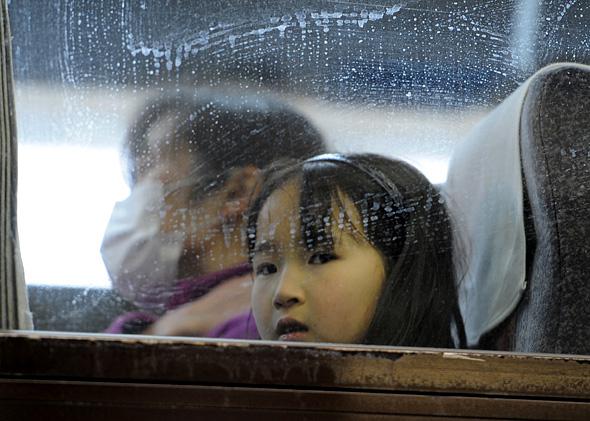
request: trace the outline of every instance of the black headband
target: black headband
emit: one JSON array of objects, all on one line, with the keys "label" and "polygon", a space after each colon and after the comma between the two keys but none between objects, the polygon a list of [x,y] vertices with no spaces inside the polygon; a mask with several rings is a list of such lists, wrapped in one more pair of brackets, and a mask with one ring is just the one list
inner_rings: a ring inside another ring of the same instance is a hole
[{"label": "black headband", "polygon": [[343,163],[352,167],[362,172],[368,176],[374,181],[393,199],[401,206],[403,202],[403,198],[396,185],[389,180],[381,171],[373,167],[369,167],[361,163],[350,160],[347,156],[336,153],[328,153],[324,154],[318,155],[304,161],[304,165],[308,163],[324,162]]}]

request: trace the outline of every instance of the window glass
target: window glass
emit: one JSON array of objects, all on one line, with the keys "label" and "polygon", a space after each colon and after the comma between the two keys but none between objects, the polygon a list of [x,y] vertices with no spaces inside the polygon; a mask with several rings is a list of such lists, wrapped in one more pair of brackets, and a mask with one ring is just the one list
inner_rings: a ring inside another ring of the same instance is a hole
[{"label": "window glass", "polygon": [[[327,152],[352,153],[369,152],[407,161],[423,173],[434,186],[445,182],[451,151],[470,129],[541,66],[558,61],[590,62],[589,5],[580,1],[448,0],[412,0],[382,4],[356,2],[220,0],[201,2],[157,0],[95,2],[62,0],[49,3],[23,0],[9,1],[16,84],[16,106],[19,142],[19,231],[26,278],[37,329],[103,332],[118,316],[134,310],[150,315],[124,323],[140,324],[140,330],[181,304],[207,297],[199,288],[227,287],[221,294],[239,295],[240,304],[224,313],[225,319],[248,309],[252,272],[239,266],[248,262],[244,251],[223,252],[207,243],[207,234],[194,231],[230,209],[215,207],[222,200],[218,186],[245,185],[251,178],[244,163],[228,168],[216,165],[210,152],[195,152],[192,144],[178,141],[188,133],[199,139],[214,126],[218,137],[237,136],[234,143],[267,126],[240,126],[242,117],[255,114],[262,98],[273,98],[263,107],[285,106],[310,126],[307,137],[322,137]],[[144,261],[139,261],[138,242],[112,229],[113,207],[138,191],[138,184],[145,188],[139,200],[119,211],[138,216],[150,208],[147,197],[165,190],[167,199],[157,205],[158,226],[173,224],[161,241]],[[187,279],[196,274],[204,284],[164,288],[164,279]],[[305,263],[316,267],[333,264],[325,252],[304,257]],[[226,246],[238,237],[245,244],[249,236],[225,227],[220,240]],[[237,103],[238,115],[207,108],[218,99],[222,104]],[[187,260],[187,270],[154,261],[155,256]],[[226,283],[204,278],[228,268],[236,270]],[[256,268],[254,277],[272,275],[279,265],[265,263]],[[272,136],[299,139],[303,129],[280,129]],[[357,341],[353,328],[345,339],[318,335],[315,340]],[[213,298],[198,311],[221,314]],[[191,126],[193,120],[206,107],[207,125]],[[303,328],[295,323],[278,332],[291,337]],[[195,200],[204,211],[196,216],[185,210]],[[244,152],[245,145],[226,150],[232,159]],[[181,211],[166,219],[166,212],[184,200]],[[113,280],[133,271],[135,282]],[[170,323],[182,323],[191,317],[188,310]],[[324,150],[314,147],[299,153],[301,158]],[[144,146],[129,146],[133,136],[141,137]],[[166,98],[173,98],[171,108],[158,108]],[[200,333],[211,333],[217,323],[212,322]],[[295,124],[288,114],[280,124]],[[338,297],[333,291],[320,291],[328,297]],[[281,304],[267,297],[269,307]],[[343,305],[327,300],[321,306]],[[244,203],[226,199],[238,207]]]}]

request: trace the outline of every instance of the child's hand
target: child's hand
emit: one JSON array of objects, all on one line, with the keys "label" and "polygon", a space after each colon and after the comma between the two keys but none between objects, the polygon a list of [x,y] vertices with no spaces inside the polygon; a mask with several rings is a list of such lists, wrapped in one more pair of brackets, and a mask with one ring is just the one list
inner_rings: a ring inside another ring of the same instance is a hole
[{"label": "child's hand", "polygon": [[252,284],[251,275],[246,275],[223,283],[198,300],[186,304],[168,312],[146,330],[144,334],[168,336],[202,336],[218,325],[234,316],[250,309],[250,296]]}]

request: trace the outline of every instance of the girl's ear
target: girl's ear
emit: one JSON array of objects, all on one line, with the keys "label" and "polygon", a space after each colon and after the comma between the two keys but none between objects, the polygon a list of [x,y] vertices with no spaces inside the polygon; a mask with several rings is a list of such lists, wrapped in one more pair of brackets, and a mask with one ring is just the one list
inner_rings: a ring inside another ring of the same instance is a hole
[{"label": "girl's ear", "polygon": [[225,221],[240,219],[249,207],[251,201],[255,196],[258,189],[261,176],[261,170],[252,165],[251,165],[234,170],[224,185],[222,201],[224,199],[224,204],[221,208],[221,213]]}]

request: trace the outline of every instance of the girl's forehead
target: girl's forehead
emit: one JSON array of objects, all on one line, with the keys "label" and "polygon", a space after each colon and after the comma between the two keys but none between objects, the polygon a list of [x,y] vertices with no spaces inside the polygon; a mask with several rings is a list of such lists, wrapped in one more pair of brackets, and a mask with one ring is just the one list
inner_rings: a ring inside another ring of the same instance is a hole
[{"label": "girl's forehead", "polygon": [[291,181],[272,192],[272,193],[265,202],[259,213],[257,223],[257,230],[260,236],[266,235],[265,231],[273,231],[273,228],[280,224],[288,223],[299,228],[300,210],[300,191],[298,183]]},{"label": "girl's forehead", "polygon": [[[296,181],[289,181],[272,193],[265,202],[258,216],[257,227],[257,242],[272,241],[287,241],[291,243],[301,243],[301,217],[302,217],[300,184]],[[339,191],[339,201],[331,197],[325,197],[319,200],[331,202],[325,207],[326,203],[309,205],[316,209],[324,209],[330,215],[314,215],[321,218],[323,222],[329,224],[331,233],[334,238],[338,237],[342,234],[351,234],[355,237],[362,232],[360,215],[352,200]]]}]

